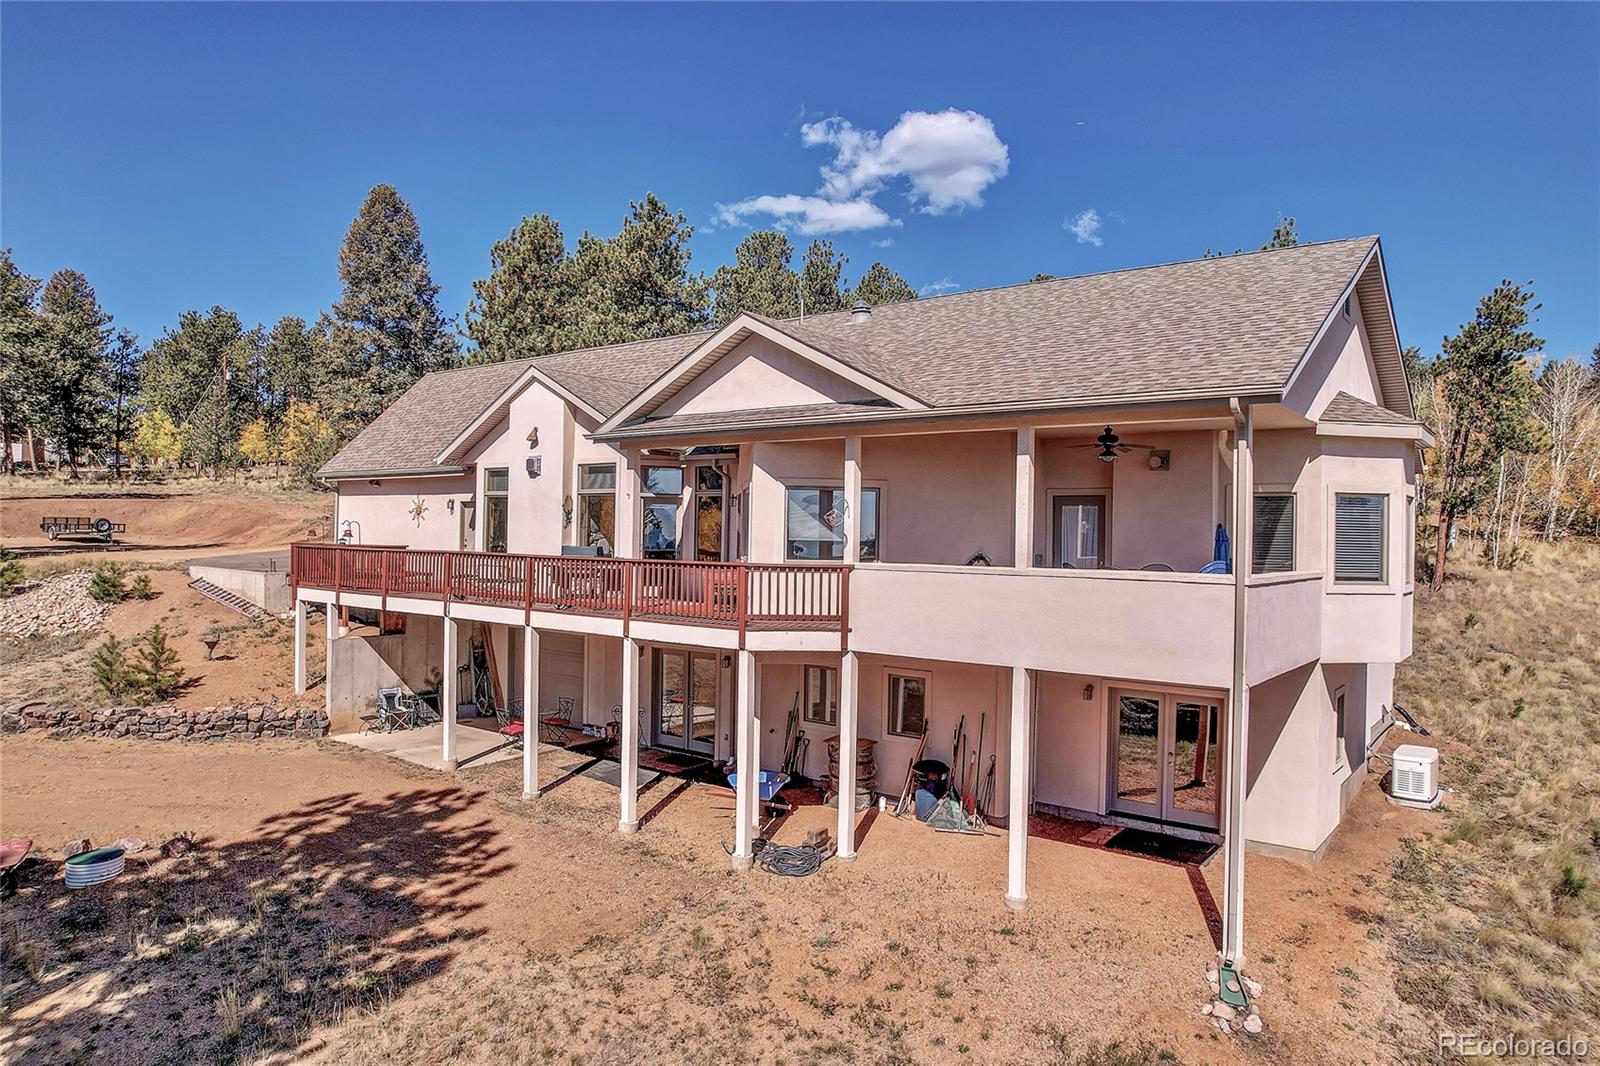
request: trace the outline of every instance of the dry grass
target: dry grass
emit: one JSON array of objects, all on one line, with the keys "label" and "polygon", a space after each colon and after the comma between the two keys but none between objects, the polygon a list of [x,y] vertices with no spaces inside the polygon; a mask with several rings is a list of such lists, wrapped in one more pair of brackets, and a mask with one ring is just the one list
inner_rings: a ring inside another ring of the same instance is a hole
[{"label": "dry grass", "polygon": [[1516,570],[1495,572],[1468,558],[1439,593],[1423,593],[1417,606],[1415,654],[1398,672],[1397,699],[1433,729],[1443,749],[1449,832],[1434,840],[1406,840],[1394,864],[1392,885],[1404,931],[1394,942],[1397,959],[1408,967],[1400,991],[1442,1029],[1549,1036],[1594,1035],[1600,1011],[1600,697],[1600,546],[1570,543],[1557,546],[1536,545]]}]

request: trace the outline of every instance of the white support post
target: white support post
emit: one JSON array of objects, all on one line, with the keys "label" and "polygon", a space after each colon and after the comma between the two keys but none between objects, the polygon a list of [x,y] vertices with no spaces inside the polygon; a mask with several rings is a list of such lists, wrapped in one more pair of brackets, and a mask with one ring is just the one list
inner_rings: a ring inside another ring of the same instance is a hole
[{"label": "white support post", "polygon": [[540,638],[538,630],[531,626],[525,626],[523,632],[523,798],[528,799],[538,798],[539,790],[538,768],[539,724],[539,680],[538,673]]},{"label": "white support post", "polygon": [[620,749],[620,803],[619,830],[624,833],[636,833],[639,827],[637,808],[639,753],[639,669],[640,649],[637,641],[630,637],[623,637],[622,713],[619,743]]},{"label": "white support post", "polygon": [[843,562],[852,565],[860,562],[862,480],[861,457],[861,438],[857,435],[844,437],[844,495],[845,511],[843,527],[844,545]]},{"label": "white support post", "polygon": [[1026,885],[1027,837],[1030,801],[1030,759],[1032,686],[1029,671],[1022,667],[1012,667],[1010,734],[1010,763],[1008,779],[1008,883],[1004,902],[1013,910],[1023,910],[1027,900]]},{"label": "white support post", "polygon": [[1017,429],[1016,443],[1014,557],[1013,565],[1020,568],[1033,567],[1035,551],[1036,463],[1037,440],[1035,428],[1027,427]]},{"label": "white support post", "polygon": [[325,603],[325,644],[324,667],[324,710],[331,720],[332,710],[334,644],[336,632],[338,609],[332,601]]},{"label": "white support post", "polygon": [[736,723],[735,846],[732,860],[735,870],[748,870],[752,864],[755,827],[751,815],[758,807],[759,742],[758,725],[755,715],[755,674],[753,653],[742,649],[737,653],[736,672]]},{"label": "white support post", "polygon": [[1253,560],[1253,410],[1246,408],[1242,424],[1235,432],[1232,491],[1234,612],[1232,680],[1225,737],[1224,806],[1224,890],[1221,957],[1237,965],[1245,959],[1243,943],[1246,773],[1249,697],[1246,650],[1248,582]]},{"label": "white support post", "polygon": [[615,526],[616,536],[615,555],[619,558],[637,559],[642,557],[641,464],[638,449],[624,448],[618,476]]},{"label": "white support post", "polygon": [[458,694],[457,689],[457,623],[447,615],[443,620],[443,638],[441,692],[442,748],[441,761],[446,769],[452,770],[456,769],[456,735]]},{"label": "white support post", "polygon": [[295,643],[294,664],[294,691],[297,696],[306,693],[306,647],[308,623],[307,603],[297,597],[294,606],[294,639]]},{"label": "white support post", "polygon": [[856,857],[855,836],[856,752],[859,732],[858,693],[859,662],[856,653],[847,651],[842,654],[839,675],[838,708],[840,749],[838,789],[837,857],[842,860],[852,860]]}]

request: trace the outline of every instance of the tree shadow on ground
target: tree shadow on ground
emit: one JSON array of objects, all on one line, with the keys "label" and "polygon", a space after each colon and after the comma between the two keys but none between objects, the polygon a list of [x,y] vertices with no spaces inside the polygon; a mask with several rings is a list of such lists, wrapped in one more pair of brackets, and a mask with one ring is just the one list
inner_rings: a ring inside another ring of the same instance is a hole
[{"label": "tree shadow on ground", "polygon": [[409,987],[446,969],[465,945],[486,931],[468,921],[479,906],[466,898],[467,888],[508,868],[489,820],[465,818],[470,799],[454,788],[421,788],[369,800],[353,793],[335,795],[262,820],[252,839],[215,845],[203,840],[181,857],[133,861],[119,880],[83,891],[66,890],[58,864],[34,863],[6,908],[0,934],[0,987],[5,1025],[0,1027],[0,1059],[7,1061],[98,1061],[156,1063],[294,1060],[314,1048],[325,1026],[403,995]]}]

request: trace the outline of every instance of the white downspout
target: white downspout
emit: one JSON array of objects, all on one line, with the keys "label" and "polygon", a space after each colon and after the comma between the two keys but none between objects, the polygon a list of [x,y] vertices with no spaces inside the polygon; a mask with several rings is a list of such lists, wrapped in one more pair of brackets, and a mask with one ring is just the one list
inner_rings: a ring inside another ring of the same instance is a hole
[{"label": "white downspout", "polygon": [[1221,958],[1238,966],[1243,960],[1245,814],[1249,697],[1246,642],[1247,628],[1248,579],[1253,555],[1253,411],[1247,407],[1241,412],[1236,401],[1230,401],[1238,424],[1235,430],[1232,485],[1234,606],[1231,683],[1225,753],[1227,790],[1224,808],[1224,891]]}]

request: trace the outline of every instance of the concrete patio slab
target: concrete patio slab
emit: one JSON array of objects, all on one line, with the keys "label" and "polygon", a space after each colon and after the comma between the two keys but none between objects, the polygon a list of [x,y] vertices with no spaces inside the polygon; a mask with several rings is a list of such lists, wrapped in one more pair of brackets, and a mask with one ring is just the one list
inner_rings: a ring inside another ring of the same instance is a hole
[{"label": "concrete patio slab", "polygon": [[[425,768],[442,771],[447,770],[440,758],[442,747],[442,725],[434,724],[413,729],[387,733],[376,732],[340,734],[330,739],[366,750],[382,753]],[[505,740],[497,732],[459,724],[456,733],[457,763],[470,768],[521,759],[521,749],[504,746]],[[548,754],[566,754],[563,748],[540,744],[541,759]]]}]

